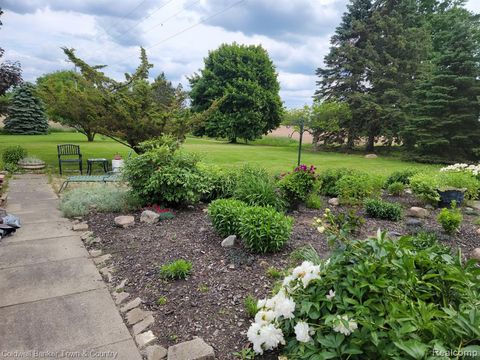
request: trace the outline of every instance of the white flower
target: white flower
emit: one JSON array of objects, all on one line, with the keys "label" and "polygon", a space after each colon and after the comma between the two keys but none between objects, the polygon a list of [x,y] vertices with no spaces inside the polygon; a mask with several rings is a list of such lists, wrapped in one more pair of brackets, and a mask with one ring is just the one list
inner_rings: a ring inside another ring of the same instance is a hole
[{"label": "white flower", "polygon": [[312,340],[310,333],[313,331],[306,322],[302,321],[300,321],[295,325],[294,330],[296,337],[296,339],[300,342],[308,342]]},{"label": "white flower", "polygon": [[328,300],[332,300],[335,296],[335,290],[334,292],[332,288],[326,296],[326,297]]},{"label": "white flower", "polygon": [[260,333],[261,325],[253,322],[247,332],[247,337],[249,341],[253,344],[253,348],[255,352],[259,354],[263,354],[263,350],[262,347],[263,341],[260,335]]},{"label": "white flower", "polygon": [[296,278],[300,279],[302,281],[304,288],[306,288],[312,280],[319,279],[321,278],[319,274],[320,272],[320,266],[318,265],[316,266],[312,263],[308,261],[304,261],[301,265],[297,267],[293,270],[292,275]]},{"label": "white flower", "polygon": [[325,226],[319,226],[318,228],[317,226],[317,231],[322,234],[323,233],[325,232]]},{"label": "white flower", "polygon": [[259,300],[258,300],[257,304],[257,308],[260,309],[264,308],[266,304],[267,300],[268,299],[261,299]]},{"label": "white flower", "polygon": [[277,319],[282,316],[286,319],[290,319],[294,318],[295,302],[291,298],[286,296],[284,289],[282,289],[271,299],[273,303],[273,310]]},{"label": "white flower", "polygon": [[358,324],[353,320],[349,319],[347,315],[337,315],[337,320],[335,321],[335,325],[333,328],[334,331],[337,332],[344,334],[346,336],[350,335],[352,332],[358,328]]},{"label": "white flower", "polygon": [[258,311],[255,317],[255,322],[261,325],[265,325],[271,323],[275,318],[275,314],[273,311],[269,310],[261,310],[259,311]]},{"label": "white flower", "polygon": [[270,350],[276,347],[280,344],[285,344],[284,336],[281,329],[276,328],[274,324],[261,325],[257,323],[253,323],[247,332],[247,336],[249,340],[253,345],[254,351],[258,354],[263,354],[263,350]]}]

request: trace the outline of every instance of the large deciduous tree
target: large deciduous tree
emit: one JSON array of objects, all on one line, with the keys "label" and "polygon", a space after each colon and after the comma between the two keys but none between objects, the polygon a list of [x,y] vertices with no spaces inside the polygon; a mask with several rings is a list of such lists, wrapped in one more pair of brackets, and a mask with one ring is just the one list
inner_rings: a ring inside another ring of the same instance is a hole
[{"label": "large deciduous tree", "polygon": [[196,111],[204,111],[215,105],[215,110],[210,112],[203,122],[194,130],[197,135],[206,135],[212,137],[226,138],[231,142],[236,142],[238,138],[248,141],[256,139],[276,128],[280,125],[283,107],[279,94],[280,88],[274,66],[266,50],[259,46],[248,46],[235,44],[222,44],[218,49],[211,51],[205,61],[205,67],[197,74],[190,78],[191,90],[190,94],[192,109]]}]

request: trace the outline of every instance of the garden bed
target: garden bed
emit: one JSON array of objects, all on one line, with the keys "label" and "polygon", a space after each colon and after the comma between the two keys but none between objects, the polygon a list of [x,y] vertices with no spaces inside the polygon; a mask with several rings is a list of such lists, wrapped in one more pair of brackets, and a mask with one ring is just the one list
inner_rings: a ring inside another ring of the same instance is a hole
[{"label": "garden bed", "polygon": [[[292,251],[310,243],[322,257],[328,256],[328,249],[324,235],[318,233],[311,225],[314,217],[323,215],[323,210],[302,210],[294,213],[295,223],[291,240],[280,253],[265,255],[251,255],[238,241],[233,248],[222,248],[220,244],[223,239],[213,229],[206,213],[204,204],[196,207],[175,212],[175,218],[151,225],[147,225],[139,222],[140,213],[135,214],[136,224],[133,228],[124,229],[116,227],[113,220],[116,214],[92,214],[88,219],[90,227],[101,240],[100,247],[106,253],[112,253],[118,280],[130,279],[125,290],[134,297],[138,296],[143,299],[147,308],[155,313],[156,323],[152,329],[164,347],[199,336],[213,346],[219,359],[234,359],[233,353],[248,345],[246,333],[251,321],[244,307],[244,300],[249,294],[261,299],[270,295],[276,280],[267,275],[267,269],[272,267],[281,270],[295,264],[290,257]],[[424,220],[424,229],[435,230],[443,242],[461,247],[465,255],[480,244],[479,236],[473,223],[477,217],[465,214],[460,234],[455,239],[441,234],[441,229],[435,220],[439,210],[432,210],[429,218]],[[193,272],[187,280],[165,281],[159,277],[159,266],[177,259],[184,259],[193,262]],[[362,238],[375,233],[378,228],[403,234],[409,231],[404,221],[394,222],[367,218],[357,237]],[[388,197],[389,201],[401,202],[404,208],[420,205],[412,196]],[[348,211],[347,207],[336,207],[334,211]],[[363,215],[363,210],[358,210],[359,215]]]}]

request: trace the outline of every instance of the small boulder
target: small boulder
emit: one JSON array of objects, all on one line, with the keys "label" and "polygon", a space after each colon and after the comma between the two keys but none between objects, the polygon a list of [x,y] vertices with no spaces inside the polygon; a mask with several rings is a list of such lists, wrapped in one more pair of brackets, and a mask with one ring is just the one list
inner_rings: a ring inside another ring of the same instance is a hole
[{"label": "small boulder", "polygon": [[149,210],[144,210],[141,215],[140,220],[143,223],[151,224],[155,223],[159,221],[160,215],[157,213],[153,211]]},{"label": "small boulder", "polygon": [[116,217],[115,217],[114,221],[116,225],[123,228],[127,228],[135,225],[135,220],[133,216],[118,216]]},{"label": "small boulder", "polygon": [[88,231],[84,232],[81,236],[81,240],[85,241],[94,236],[94,233],[91,231]]},{"label": "small boulder", "polygon": [[196,339],[178,344],[173,346],[169,347],[168,352],[168,360],[183,360],[187,359],[192,360],[214,360],[215,356],[214,349],[200,338],[196,338]]},{"label": "small boulder", "polygon": [[102,256],[102,250],[99,250],[93,249],[89,251],[90,256],[94,258],[99,257],[101,254]]},{"label": "small boulder", "polygon": [[338,206],[340,203],[338,198],[332,198],[328,200],[328,204],[334,206]]},{"label": "small boulder", "polygon": [[114,292],[116,293],[113,293],[114,300],[116,305],[120,305],[122,303],[128,298],[130,294],[126,292],[122,292],[118,293]]},{"label": "small boulder", "polygon": [[137,297],[128,303],[123,307],[119,310],[123,313],[125,313],[130,310],[136,308],[142,304],[142,300],[141,299]]},{"label": "small boulder", "polygon": [[94,263],[97,265],[99,265],[111,259],[112,257],[112,255],[110,254],[106,254],[101,256],[93,258]]},{"label": "small boulder", "polygon": [[477,234],[480,235],[480,229],[479,227],[476,231]]},{"label": "small boulder", "polygon": [[224,247],[233,247],[235,243],[236,239],[236,235],[230,235],[222,241],[221,246]]},{"label": "small boulder", "polygon": [[420,220],[416,218],[408,218],[406,221],[406,225],[408,226],[415,227],[419,227],[423,226],[423,222]]},{"label": "small boulder", "polygon": [[480,262],[480,248],[475,248],[471,253],[471,258],[476,260]]},{"label": "small boulder", "polygon": [[152,346],[148,346],[145,350],[145,352],[147,359],[148,360],[161,360],[166,358],[167,356],[167,349],[161,346],[157,345],[150,345]]},{"label": "small boulder", "polygon": [[402,235],[402,234],[396,231],[389,231],[388,234],[389,237],[401,237]]},{"label": "small boulder", "polygon": [[375,154],[366,154],[365,157],[367,159],[372,159],[377,158],[379,157]]},{"label": "small boulder", "polygon": [[413,217],[416,218],[423,218],[421,219],[428,217],[429,213],[429,211],[423,208],[419,207],[412,207],[408,210],[407,211],[407,216]]},{"label": "small boulder", "polygon": [[480,211],[480,200],[474,200],[476,201],[472,201],[471,204],[470,204],[473,209],[478,210]]},{"label": "small boulder", "polygon": [[89,228],[88,224],[86,222],[83,222],[75,224],[72,227],[73,231],[87,231]]},{"label": "small boulder", "polygon": [[156,337],[151,330],[146,332],[135,336],[135,340],[139,348],[141,349],[152,343],[158,339]]},{"label": "small boulder", "polygon": [[126,314],[126,316],[127,324],[131,326],[135,325],[149,316],[153,313],[149,311],[144,311],[138,308],[135,308]]}]

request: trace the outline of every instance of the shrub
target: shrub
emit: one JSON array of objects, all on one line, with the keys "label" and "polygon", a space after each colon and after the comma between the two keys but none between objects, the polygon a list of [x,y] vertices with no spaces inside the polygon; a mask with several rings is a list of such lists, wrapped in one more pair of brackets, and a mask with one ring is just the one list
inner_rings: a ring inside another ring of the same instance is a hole
[{"label": "shrub", "polygon": [[403,194],[405,190],[405,186],[403,183],[399,182],[394,182],[389,185],[387,189],[388,193],[395,196],[399,196]]},{"label": "shrub", "polygon": [[17,146],[10,146],[6,148],[5,149],[2,154],[2,158],[4,165],[8,165],[7,164],[16,166],[19,161],[27,156],[27,151],[21,146],[19,145],[15,145]]},{"label": "shrub", "polygon": [[320,209],[322,206],[322,200],[319,195],[315,193],[311,193],[307,198],[305,204],[307,208],[312,209]]},{"label": "shrub", "polygon": [[256,298],[252,295],[248,295],[244,300],[244,304],[247,314],[252,318],[254,318],[258,310],[257,307],[257,298]]},{"label": "shrub", "polygon": [[394,171],[394,172],[388,176],[385,182],[385,187],[387,188],[391,185],[395,183],[400,183],[404,185],[408,185],[410,184],[410,180],[409,179],[418,172],[418,171],[411,169],[406,169],[402,170]]},{"label": "shrub", "polygon": [[237,173],[235,170],[221,168],[215,165],[207,165],[199,162],[197,166],[200,171],[205,188],[202,194],[202,200],[209,202],[210,201],[221,198],[232,198],[236,183]]},{"label": "shrub", "polygon": [[279,180],[278,185],[291,208],[296,208],[299,203],[306,201],[308,197],[315,188],[316,181],[315,168],[313,165],[309,167],[305,165],[300,165],[294,169],[294,171],[285,175]]},{"label": "shrub", "polygon": [[366,199],[364,204],[367,215],[371,217],[385,220],[396,221],[400,220],[402,217],[402,210],[401,206],[395,203],[387,202],[382,200],[376,199]]},{"label": "shrub", "polygon": [[160,267],[160,276],[165,279],[173,279],[171,280],[180,279],[186,279],[188,275],[190,275],[192,268],[192,263],[183,259],[179,259]]},{"label": "shrub", "polygon": [[442,225],[443,228],[446,233],[451,235],[458,231],[463,220],[463,217],[460,210],[456,208],[456,205],[453,201],[451,209],[443,208],[437,218],[438,222]]},{"label": "shrub", "polygon": [[265,207],[253,206],[245,209],[240,217],[239,232],[238,234],[244,242],[247,248],[256,253],[261,253],[274,252],[280,250],[289,239],[291,234],[293,223],[293,218],[286,216],[270,207]]},{"label": "shrub", "polygon": [[439,349],[454,349],[460,352],[476,350],[480,336],[480,284],[477,280],[480,270],[472,260],[464,264],[460,256],[453,256],[443,247],[434,245],[420,250],[413,243],[414,238],[406,237],[392,241],[379,232],[377,237],[364,240],[357,240],[346,243],[344,248],[334,251],[330,259],[316,264],[305,262],[287,275],[279,292],[272,298],[259,301],[256,320],[246,333],[257,354],[285,343],[283,354],[290,359],[349,359],[427,359]]},{"label": "shrub", "polygon": [[441,199],[437,190],[437,181],[434,175],[422,173],[418,173],[410,178],[410,186],[414,194],[418,197],[424,201],[434,204],[439,203],[437,202]]},{"label": "shrub", "polygon": [[246,166],[239,171],[234,192],[234,198],[243,201],[247,204],[253,206],[269,206],[279,211],[283,211],[286,204],[275,185],[273,178],[263,169],[258,169]]},{"label": "shrub", "polygon": [[345,176],[354,174],[355,172],[354,170],[346,168],[338,168],[336,169],[328,169],[320,173],[318,179],[321,184],[320,193],[323,195],[333,197],[338,197],[338,191],[336,186],[338,181]]},{"label": "shrub", "polygon": [[208,210],[208,214],[216,231],[222,236],[235,235],[239,233],[239,224],[241,216],[246,206],[245,202],[233,199],[217,199],[210,203]]},{"label": "shrub", "polygon": [[336,187],[340,201],[345,204],[360,204],[364,198],[371,197],[380,193],[382,186],[382,182],[380,178],[376,176],[372,176],[362,173],[358,173],[354,175],[347,175],[338,180]]},{"label": "shrub", "polygon": [[99,212],[110,212],[114,213],[123,212],[135,209],[139,207],[139,201],[130,194],[127,189],[111,186],[92,186],[73,189],[65,193],[60,202],[60,209],[63,215],[68,218],[72,218],[78,216],[85,216],[93,209]]}]

